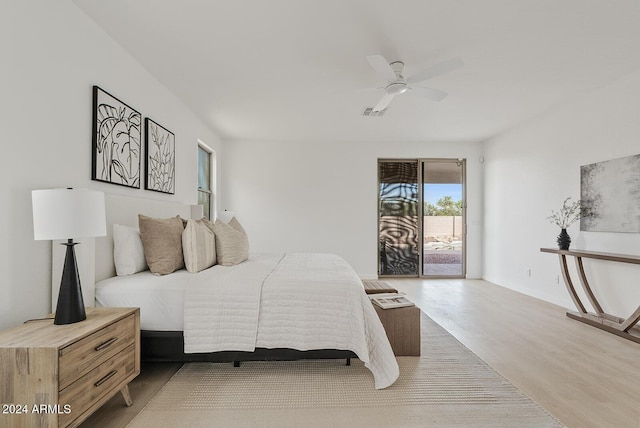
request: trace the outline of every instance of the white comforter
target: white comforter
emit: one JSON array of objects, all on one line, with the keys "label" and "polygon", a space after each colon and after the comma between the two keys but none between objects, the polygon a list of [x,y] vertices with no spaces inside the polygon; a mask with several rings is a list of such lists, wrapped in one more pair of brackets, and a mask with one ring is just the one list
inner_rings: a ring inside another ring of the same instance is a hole
[{"label": "white comforter", "polygon": [[256,348],[288,348],[300,350],[323,349],[352,350],[373,374],[376,388],[384,388],[394,383],[399,374],[398,365],[382,325],[366,294],[358,277],[351,267],[341,257],[331,254],[300,253],[281,256],[257,256],[239,265],[222,269],[210,269],[193,276],[185,290],[184,336],[186,353],[211,352],[227,350],[252,351]]}]

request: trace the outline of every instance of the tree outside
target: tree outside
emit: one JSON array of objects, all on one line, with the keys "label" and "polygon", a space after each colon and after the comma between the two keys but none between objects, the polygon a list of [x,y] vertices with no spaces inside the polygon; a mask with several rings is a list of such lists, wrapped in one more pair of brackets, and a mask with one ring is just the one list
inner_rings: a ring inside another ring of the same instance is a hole
[{"label": "tree outside", "polygon": [[451,196],[445,196],[437,201],[435,205],[428,202],[424,202],[424,216],[462,216],[463,207],[462,204],[462,200],[454,201]]}]

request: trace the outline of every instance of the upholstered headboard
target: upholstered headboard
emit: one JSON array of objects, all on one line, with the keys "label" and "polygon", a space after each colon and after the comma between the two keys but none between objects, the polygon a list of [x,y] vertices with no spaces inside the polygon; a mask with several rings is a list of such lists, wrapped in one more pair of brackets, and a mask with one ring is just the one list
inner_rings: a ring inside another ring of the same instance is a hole
[{"label": "upholstered headboard", "polygon": [[139,198],[119,195],[105,194],[107,237],[96,238],[95,247],[95,282],[115,276],[115,269],[113,259],[113,223],[138,228],[138,214],[160,218],[174,217],[178,215],[186,219],[191,218],[192,206],[186,204]]}]

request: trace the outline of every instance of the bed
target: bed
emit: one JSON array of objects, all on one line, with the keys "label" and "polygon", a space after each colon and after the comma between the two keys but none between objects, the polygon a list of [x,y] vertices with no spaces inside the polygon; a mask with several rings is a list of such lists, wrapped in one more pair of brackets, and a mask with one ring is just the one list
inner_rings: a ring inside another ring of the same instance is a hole
[{"label": "bed", "polygon": [[[247,261],[230,266],[214,265],[195,274],[182,269],[166,275],[157,275],[144,271],[129,275],[117,275],[104,259],[112,258],[113,246],[110,237],[96,244],[96,276],[95,296],[97,306],[141,307],[142,358],[148,361],[194,361],[237,362],[249,360],[317,358],[345,358],[358,357],[372,373],[376,388],[386,388],[398,378],[398,366],[381,323],[366,294],[359,278],[345,260],[333,254],[289,253],[285,254],[251,253]],[[147,212],[156,216],[190,216],[190,207],[177,204],[168,204],[160,209],[152,210],[135,202],[107,195],[107,218],[109,223],[134,225],[138,212]]]}]

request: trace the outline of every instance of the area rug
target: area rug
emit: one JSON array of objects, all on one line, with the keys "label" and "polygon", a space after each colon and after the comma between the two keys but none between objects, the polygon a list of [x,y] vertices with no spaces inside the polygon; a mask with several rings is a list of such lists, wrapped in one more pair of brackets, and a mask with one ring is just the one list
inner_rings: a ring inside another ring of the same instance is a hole
[{"label": "area rug", "polygon": [[244,362],[238,369],[226,363],[189,363],[184,365],[127,427],[149,427],[358,427],[562,427],[560,423],[501,376],[426,315],[422,314],[422,357],[398,357],[400,377],[390,388],[375,390],[372,375],[359,360],[352,360],[351,366],[346,366],[344,360],[324,360],[281,362]]}]

